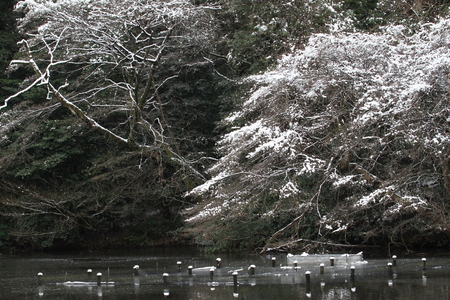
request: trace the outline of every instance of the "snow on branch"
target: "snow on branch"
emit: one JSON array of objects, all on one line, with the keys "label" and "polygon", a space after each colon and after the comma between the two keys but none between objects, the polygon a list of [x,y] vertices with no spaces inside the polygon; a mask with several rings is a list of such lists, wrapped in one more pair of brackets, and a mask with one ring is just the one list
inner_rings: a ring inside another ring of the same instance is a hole
[{"label": "snow on branch", "polygon": [[[280,207],[289,200],[292,210],[300,208],[292,203],[304,203],[314,193],[305,182],[321,178],[314,187],[323,186],[323,180],[328,182],[329,188],[338,192],[347,189],[344,198],[358,207],[376,200],[376,195],[385,195],[386,201],[394,201],[400,210],[394,195],[414,200],[408,207],[426,207],[421,187],[407,182],[402,172],[433,172],[423,161],[436,166],[446,161],[450,151],[449,105],[450,83],[448,75],[450,68],[450,19],[441,19],[434,23],[420,24],[415,32],[403,26],[388,26],[379,33],[368,33],[335,31],[329,34],[316,34],[311,36],[304,50],[285,55],[274,69],[246,78],[244,82],[254,85],[239,110],[224,120],[233,129],[219,141],[219,150],[222,156],[209,170],[213,178],[192,192],[208,201],[224,199],[238,203],[221,213],[223,217],[239,213],[247,204],[253,206],[266,197],[274,198],[273,207]],[[392,158],[391,166],[384,166],[387,157]],[[223,174],[242,174],[231,177]],[[326,168],[326,161],[334,163]],[[436,181],[443,181],[437,174]],[[199,216],[190,220],[203,219]]]},{"label": "snow on branch", "polygon": [[[160,65],[171,59],[185,48],[196,49],[207,47],[214,21],[206,6],[196,6],[186,0],[159,1],[105,0],[100,1],[80,0],[22,0],[17,3],[16,10],[23,13],[24,17],[18,21],[18,27],[27,38],[23,43],[23,52],[27,59],[14,60],[11,64],[29,64],[39,78],[26,88],[7,98],[0,108],[6,108],[10,100],[28,91],[38,84],[46,86],[50,95],[91,127],[117,142],[130,148],[155,149],[172,152],[177,161],[183,160],[171,147],[165,129],[170,124],[165,124],[162,101],[159,91],[160,87],[176,76],[176,71],[159,76]],[[98,116],[120,112],[120,125],[109,128],[102,126]],[[65,83],[59,86],[55,83],[65,78]],[[148,112],[148,102],[156,104]],[[137,137],[139,133],[150,137]]]}]

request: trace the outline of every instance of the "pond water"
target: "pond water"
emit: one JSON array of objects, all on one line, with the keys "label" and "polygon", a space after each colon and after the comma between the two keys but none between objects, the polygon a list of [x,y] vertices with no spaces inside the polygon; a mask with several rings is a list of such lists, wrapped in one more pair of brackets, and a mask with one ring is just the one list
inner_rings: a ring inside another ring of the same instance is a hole
[{"label": "pond water", "polygon": [[[335,267],[325,262],[322,275],[319,262],[309,260],[305,262],[299,261],[297,269],[287,263],[286,255],[277,255],[275,267],[272,266],[272,256],[244,255],[207,255],[197,249],[173,248],[157,249],[128,252],[53,253],[13,256],[4,254],[0,256],[0,299],[184,299],[208,300],[215,299],[360,299],[368,300],[375,299],[450,299],[450,257],[428,257],[424,269],[421,257],[411,258],[399,258],[390,271],[387,265],[393,259],[372,259],[364,257],[364,263],[347,263],[342,259],[336,261]],[[221,267],[215,269],[211,275],[211,268],[216,266],[217,257],[221,257]],[[255,265],[255,275],[248,272],[251,265]],[[97,282],[97,273],[102,273],[100,287]],[[305,274],[308,270],[311,274],[309,286]],[[189,274],[188,265],[193,267],[192,275]],[[354,277],[351,276],[351,266],[354,266]],[[87,273],[88,269],[92,269],[92,276]],[[164,278],[163,273],[169,274]],[[233,277],[235,271],[238,275]]]}]

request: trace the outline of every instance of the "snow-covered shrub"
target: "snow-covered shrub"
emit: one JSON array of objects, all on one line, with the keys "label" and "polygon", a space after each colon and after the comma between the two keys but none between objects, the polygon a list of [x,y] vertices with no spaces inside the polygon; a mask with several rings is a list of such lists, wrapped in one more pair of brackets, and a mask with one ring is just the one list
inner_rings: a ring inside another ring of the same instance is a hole
[{"label": "snow-covered shrub", "polygon": [[[402,26],[387,26],[379,33],[349,33],[313,34],[304,50],[284,56],[273,70],[246,78],[245,82],[254,85],[241,108],[225,120],[233,129],[220,140],[218,147],[223,156],[210,170],[212,179],[190,192],[203,200],[197,213],[190,211],[188,220],[193,224],[216,224],[221,229],[253,218],[273,223],[279,213],[297,216],[308,210],[308,215],[301,218],[286,218],[268,231],[253,233],[268,237],[285,225],[295,229],[291,237],[329,239],[359,243],[389,240],[393,243],[403,243],[402,232],[417,233],[422,231],[408,227],[414,221],[429,222],[427,229],[446,233],[448,220],[440,213],[448,204],[446,198],[450,188],[449,173],[450,135],[449,82],[450,58],[450,19],[441,19],[435,23],[420,24],[415,31]],[[421,233],[409,242],[426,241],[426,234]],[[244,241],[247,237],[237,234],[229,239]],[[388,231],[394,232],[387,238]]]}]

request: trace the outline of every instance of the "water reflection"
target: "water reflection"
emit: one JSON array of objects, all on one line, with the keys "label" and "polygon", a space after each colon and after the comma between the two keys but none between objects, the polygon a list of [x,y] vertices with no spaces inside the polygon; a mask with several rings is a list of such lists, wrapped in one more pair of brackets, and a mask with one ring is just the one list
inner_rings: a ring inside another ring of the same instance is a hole
[{"label": "water reflection", "polygon": [[38,288],[38,294],[39,296],[43,296],[44,294],[44,287],[41,285],[39,285]]},{"label": "water reflection", "polygon": [[424,271],[422,271],[422,285],[425,286],[427,285],[427,281],[426,272]]},{"label": "water reflection", "polygon": [[[271,257],[225,255],[219,261],[214,257],[197,252],[178,252],[174,253],[160,252],[140,255],[62,255],[22,257],[10,257],[3,255],[0,259],[0,287],[2,291],[2,299],[135,299],[189,299],[198,300],[221,299],[317,299],[325,300],[340,299],[446,299],[450,297],[450,260],[446,258],[428,258],[425,271],[421,259],[398,259],[395,265],[389,266],[387,260],[371,260],[354,266],[336,261],[334,266],[315,263],[306,263],[298,262],[298,266],[287,265],[282,255],[276,258],[277,265],[273,267]],[[96,276],[91,274],[102,274],[98,285]]]}]

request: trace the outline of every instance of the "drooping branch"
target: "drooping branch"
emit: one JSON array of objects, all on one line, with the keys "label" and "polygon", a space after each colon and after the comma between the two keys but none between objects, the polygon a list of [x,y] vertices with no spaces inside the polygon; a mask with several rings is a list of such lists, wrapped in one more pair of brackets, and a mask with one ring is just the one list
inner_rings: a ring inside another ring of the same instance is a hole
[{"label": "drooping branch", "polygon": [[[55,96],[62,106],[66,108],[75,116],[86,123],[92,128],[104,136],[111,139],[121,145],[133,149],[137,149],[140,147],[134,143],[130,143],[129,140],[123,138],[104,127],[92,118],[88,116],[85,112],[72,102],[67,99],[61,92],[50,83],[49,72],[52,63],[50,63],[45,73],[42,72],[37,64],[33,58],[28,44],[25,40],[21,42],[25,45],[29,58],[28,62],[32,68],[39,77],[27,90],[38,84],[39,81],[41,85],[47,86],[48,91]],[[23,60],[22,63],[26,63]]]},{"label": "drooping branch", "polygon": [[92,128],[104,136],[111,139],[121,145],[132,149],[136,149],[141,148],[137,144],[121,137],[101,125],[92,118],[90,117],[77,106],[73,103],[67,100],[52,84],[48,82],[47,85],[48,89],[53,93],[60,103],[71,111],[71,113],[86,123]]},{"label": "drooping branch", "polygon": [[[27,87],[8,97],[4,100],[4,104],[0,106],[0,110],[5,108],[8,106],[8,102],[12,99],[13,99],[27,92],[37,85],[43,80],[43,76],[39,77],[31,84]],[[25,63],[29,63],[28,61]],[[24,63],[23,61],[22,63]]]}]

